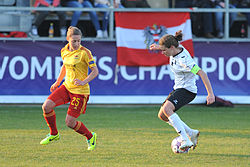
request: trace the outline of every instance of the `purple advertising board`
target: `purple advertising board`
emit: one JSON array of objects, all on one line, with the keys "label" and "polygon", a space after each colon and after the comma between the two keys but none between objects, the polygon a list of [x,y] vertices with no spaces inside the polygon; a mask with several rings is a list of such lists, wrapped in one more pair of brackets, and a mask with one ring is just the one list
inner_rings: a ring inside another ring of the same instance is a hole
[{"label": "purple advertising board", "polygon": [[[0,42],[0,103],[42,103],[50,93],[49,88],[55,81],[59,73],[62,62],[60,55],[60,50],[67,43],[46,41],[41,42],[23,41],[7,41],[5,42]],[[172,89],[174,78],[168,65],[156,67],[138,67],[116,66],[116,42],[84,42],[81,44],[91,50],[99,69],[99,76],[90,82],[91,90],[90,103],[147,103],[162,103]],[[198,64],[208,75],[213,87],[215,95],[222,97],[237,103],[250,103],[250,50],[249,43],[214,43],[194,42],[195,60]],[[201,103],[205,102],[206,90],[200,78],[197,76],[198,95],[196,99],[192,103]]]}]

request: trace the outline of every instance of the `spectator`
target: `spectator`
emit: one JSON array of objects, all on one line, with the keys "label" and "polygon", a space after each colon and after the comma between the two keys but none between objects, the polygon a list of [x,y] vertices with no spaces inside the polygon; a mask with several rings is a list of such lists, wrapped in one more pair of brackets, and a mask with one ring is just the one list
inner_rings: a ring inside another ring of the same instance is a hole
[{"label": "spectator", "polygon": [[[205,13],[192,13],[191,17],[192,25],[192,31],[196,36],[200,36],[202,35],[207,38],[212,38],[216,37],[213,34],[214,27],[213,20],[213,13],[207,12],[203,12]],[[214,1],[216,0],[193,0],[192,5],[192,7],[205,8],[213,8],[214,6]],[[188,3],[184,1],[183,0],[182,4],[186,4],[190,5],[187,7],[190,7],[191,3],[191,1]]]},{"label": "spectator", "polygon": [[[215,13],[216,25],[215,23],[216,27],[216,31],[217,31],[216,33],[218,38],[222,38],[224,37],[224,33],[222,32],[224,32],[223,21],[223,12],[217,12]],[[231,28],[235,19],[237,15],[237,13],[232,12],[231,14],[230,12],[229,27]],[[225,5],[224,0],[220,0],[222,1],[216,1],[216,6],[214,7],[218,9],[225,8]],[[229,4],[229,8],[235,8],[235,6],[231,4]]]},{"label": "spectator", "polygon": [[[45,19],[49,14],[51,12],[47,11],[40,11],[38,12],[37,13],[37,17],[35,19],[34,23],[32,25],[32,29],[30,33],[31,36],[38,36],[38,32],[37,30],[38,28]],[[61,7],[60,4],[60,0],[36,0],[34,6],[37,7],[47,7],[52,8],[57,7]],[[61,36],[65,36],[66,34],[66,26],[65,28],[66,23],[66,19],[65,12],[61,11],[56,11],[55,13],[58,15],[59,19],[59,24],[60,32]]]},{"label": "spectator", "polygon": [[[204,32],[204,37],[207,38],[215,38],[215,36],[213,34],[214,26],[213,17],[213,13],[207,12],[206,12],[202,14],[203,20],[204,30],[203,28]],[[201,7],[206,8],[213,8],[214,6],[214,0],[201,0]]]},{"label": "spectator", "polygon": [[114,5],[113,3],[114,8],[123,8],[125,7],[121,4],[121,0],[113,0]]},{"label": "spectator", "polygon": [[[102,21],[102,25],[103,37],[105,38],[109,37],[108,36],[107,30],[109,21],[109,12],[107,11],[105,11],[100,13],[104,14],[103,15]],[[95,0],[94,2],[94,6],[97,8],[108,8],[110,7],[110,3],[109,0]]]},{"label": "spectator", "polygon": [[[105,12],[107,11],[103,12],[100,13],[103,13],[102,26],[103,33],[103,37],[106,38],[108,37],[108,33],[107,30],[109,22],[109,12]],[[108,0],[95,0],[94,4],[96,8],[109,8],[110,6],[110,1]],[[124,8],[121,4],[120,0],[115,0],[112,2],[114,2],[113,6],[116,8]]]},{"label": "spectator", "polygon": [[122,5],[126,8],[150,8],[149,3],[148,5],[147,0],[122,0]]},{"label": "spectator", "polygon": [[[175,6],[173,7],[178,8],[189,8],[193,6],[193,0],[175,0]],[[171,5],[173,5],[172,2],[172,0],[169,1],[171,1]]]},{"label": "spectator", "polygon": [[[195,33],[193,34],[198,36],[203,35],[207,38],[214,38],[213,31],[213,14],[211,13],[191,13],[192,27],[192,32]],[[213,0],[175,0],[175,4],[170,4],[173,5],[174,5],[175,8],[188,8],[192,7],[207,8],[213,8]]]},{"label": "spectator", "polygon": [[[202,21],[203,25],[204,37],[209,38],[215,38],[214,34],[213,36],[214,29],[216,30],[216,34],[218,38],[222,38],[224,36],[223,16],[223,12],[215,12],[214,14],[215,18],[215,22],[214,23],[213,17],[213,13],[207,12],[203,13],[202,14]],[[198,1],[198,0],[195,2],[195,6],[202,8],[216,8],[221,9],[219,8],[224,8],[225,6],[224,0],[202,0]],[[231,27],[236,16],[236,13],[230,13],[230,27]],[[230,4],[229,8],[236,8],[231,4]]]},{"label": "spectator", "polygon": [[[93,6],[89,0],[62,0],[62,6],[71,7],[83,8],[85,7],[89,8],[93,8]],[[98,17],[95,11],[91,11],[87,12],[89,13],[91,20],[95,28],[97,36],[96,34],[97,39],[98,38],[103,38],[103,32],[101,30],[99,22]],[[82,11],[75,11],[72,17],[71,24],[71,26],[76,26],[78,22],[81,15]]]},{"label": "spectator", "polygon": [[[200,31],[200,27],[201,21],[200,17],[197,17],[201,14],[197,13],[190,13],[190,17],[192,22],[192,31],[194,35],[197,35]],[[189,8],[193,7],[194,0],[175,0],[175,4],[172,3],[172,0],[169,1],[169,6],[177,8]]]}]

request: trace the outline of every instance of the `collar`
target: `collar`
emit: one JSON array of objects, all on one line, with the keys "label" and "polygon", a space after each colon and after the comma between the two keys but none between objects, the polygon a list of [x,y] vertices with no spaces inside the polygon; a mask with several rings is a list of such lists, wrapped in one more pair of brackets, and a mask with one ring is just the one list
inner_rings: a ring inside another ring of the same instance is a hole
[{"label": "collar", "polygon": [[178,53],[172,56],[175,57],[179,55],[179,54],[183,52],[184,49],[181,47],[181,51]]}]

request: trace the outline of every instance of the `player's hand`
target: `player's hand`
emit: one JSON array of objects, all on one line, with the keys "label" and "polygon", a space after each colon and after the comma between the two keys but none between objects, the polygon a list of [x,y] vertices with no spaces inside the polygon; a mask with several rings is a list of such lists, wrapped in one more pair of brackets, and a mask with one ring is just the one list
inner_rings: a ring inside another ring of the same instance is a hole
[{"label": "player's hand", "polygon": [[58,88],[60,84],[57,82],[55,82],[50,88],[51,93],[52,92]]},{"label": "player's hand", "polygon": [[84,0],[78,0],[79,3],[83,3]]},{"label": "player's hand", "polygon": [[78,79],[74,79],[74,85],[81,86],[79,85],[84,85],[86,84],[82,81]]},{"label": "player's hand", "polygon": [[215,96],[213,95],[208,95],[207,98],[207,105],[211,104],[215,102]]},{"label": "player's hand", "polygon": [[160,46],[154,43],[150,45],[150,50],[160,50]]}]

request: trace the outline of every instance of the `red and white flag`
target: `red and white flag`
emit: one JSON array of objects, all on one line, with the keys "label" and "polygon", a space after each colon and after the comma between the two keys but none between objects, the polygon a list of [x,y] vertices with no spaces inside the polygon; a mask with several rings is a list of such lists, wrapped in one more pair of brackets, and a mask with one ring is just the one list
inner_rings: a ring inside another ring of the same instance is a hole
[{"label": "red and white flag", "polygon": [[179,13],[159,12],[155,13],[151,12],[117,12],[115,13],[117,48],[117,64],[127,66],[158,66],[168,64],[169,58],[161,54],[160,52],[156,53],[149,50],[149,46],[153,43],[157,43],[162,36],[166,34],[170,34],[175,35],[175,31],[182,30],[183,36],[183,41],[180,43],[189,51],[192,56],[194,55],[193,48],[191,27],[191,23],[189,13]]}]

